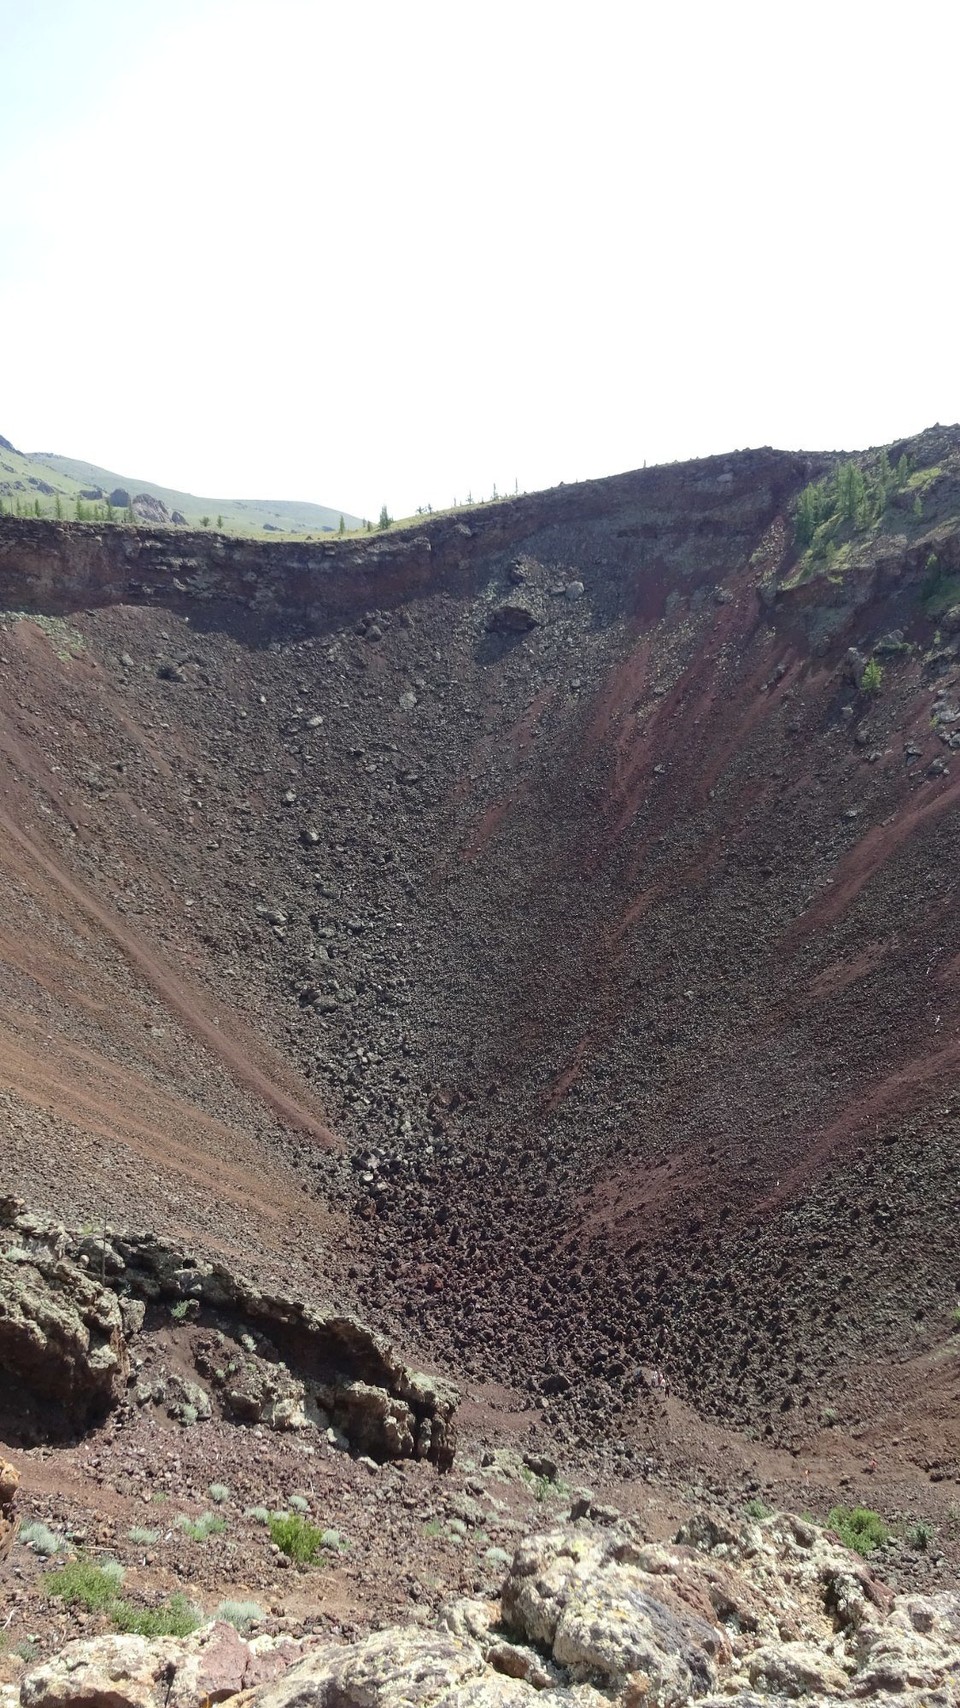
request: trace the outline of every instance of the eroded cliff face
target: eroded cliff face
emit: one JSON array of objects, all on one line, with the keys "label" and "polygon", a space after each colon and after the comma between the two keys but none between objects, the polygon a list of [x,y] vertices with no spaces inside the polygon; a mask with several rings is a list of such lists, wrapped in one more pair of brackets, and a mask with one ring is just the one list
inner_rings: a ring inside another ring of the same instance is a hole
[{"label": "eroded cliff face", "polygon": [[486,583],[491,556],[537,541],[552,543],[561,559],[588,559],[612,578],[634,579],[639,564],[671,562],[695,584],[710,575],[717,546],[725,550],[781,511],[800,487],[829,465],[825,458],[761,451],[636,472],[505,501],[356,541],[327,540],[312,544],[259,542],[197,532],[4,518],[0,527],[0,594],[8,605],[65,613],[80,605],[153,604],[186,612],[211,606],[248,614],[268,631],[279,621],[307,633],[359,614],[372,603],[388,607],[442,590],[460,598]]},{"label": "eroded cliff face", "polygon": [[[12,613],[2,639],[0,811],[7,896],[1,1050],[13,1092],[8,1141],[32,1199],[127,1223],[132,1178],[146,1217],[219,1242],[270,1272],[324,1273],[375,1318],[469,1372],[524,1384],[553,1427],[585,1442],[608,1433],[629,1457],[645,1363],[700,1406],[793,1440],[831,1416],[869,1414],[890,1371],[867,1368],[876,1348],[933,1349],[948,1336],[956,1182],[954,1094],[960,1025],[951,970],[960,955],[952,857],[960,782],[950,776],[960,685],[951,598],[957,556],[957,432],[938,429],[913,447],[923,485],[852,542],[840,568],[798,559],[792,507],[830,459],[758,452],[623,476],[432,521],[414,533],[306,548],[8,521],[0,528],[0,590]],[[939,1424],[928,1453],[950,1463],[960,1444]],[[877,695],[859,687],[871,656],[883,672]]]}]

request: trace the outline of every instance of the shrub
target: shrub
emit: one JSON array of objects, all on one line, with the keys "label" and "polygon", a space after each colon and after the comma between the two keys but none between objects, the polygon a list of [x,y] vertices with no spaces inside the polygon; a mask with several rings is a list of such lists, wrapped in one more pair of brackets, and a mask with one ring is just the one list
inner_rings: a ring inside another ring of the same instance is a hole
[{"label": "shrub", "polygon": [[879,692],[883,678],[883,671],[876,659],[870,658],[863,671],[860,682],[860,689],[871,698]]},{"label": "shrub", "polygon": [[950,1314],[950,1325],[953,1332],[960,1331],[960,1306],[953,1308]]},{"label": "shrub", "polygon": [[181,1594],[174,1594],[169,1600],[154,1607],[139,1607],[124,1601],[116,1601],[110,1610],[112,1619],[117,1629],[124,1633],[150,1637],[187,1637],[202,1623],[200,1612]]},{"label": "shrub", "polygon": [[221,1504],[229,1499],[230,1493],[229,1486],[215,1482],[210,1485],[208,1489],[208,1493],[211,1499],[217,1504]]},{"label": "shrub", "polygon": [[256,1506],[245,1509],[244,1517],[251,1519],[263,1525],[268,1525],[270,1520],[270,1514],[267,1508],[263,1506]]},{"label": "shrub", "polygon": [[172,1318],[177,1322],[181,1322],[187,1319],[190,1309],[191,1300],[187,1299],[182,1299],[170,1306],[170,1313]]},{"label": "shrub", "polygon": [[149,1545],[156,1543],[160,1538],[161,1530],[140,1526],[133,1526],[128,1531],[128,1539],[136,1544]]},{"label": "shrub", "polygon": [[743,1510],[745,1517],[755,1520],[762,1520],[772,1516],[772,1510],[760,1497],[754,1497],[746,1502]]},{"label": "shrub", "polygon": [[305,1497],[299,1494],[294,1494],[288,1497],[288,1503],[289,1507],[304,1514],[310,1510],[310,1503]]},{"label": "shrub", "polygon": [[843,1544],[864,1557],[886,1543],[890,1532],[877,1512],[863,1507],[834,1507],[828,1515],[827,1526],[837,1532]]},{"label": "shrub", "polygon": [[221,1533],[227,1529],[226,1522],[220,1515],[211,1512],[205,1512],[198,1519],[192,1520],[185,1515],[179,1515],[175,1521],[176,1525],[190,1541],[202,1541],[212,1534]]},{"label": "shrub", "polygon": [[23,1544],[33,1549],[35,1553],[49,1557],[61,1551],[65,1545],[65,1539],[40,1522],[32,1522],[21,1527],[19,1539]]},{"label": "shrub", "polygon": [[91,1611],[101,1610],[112,1606],[116,1599],[118,1590],[123,1580],[123,1568],[116,1562],[106,1562],[100,1566],[88,1561],[77,1559],[47,1576],[43,1585],[47,1593],[62,1600],[68,1605],[81,1605]]},{"label": "shrub", "polygon": [[933,1528],[928,1522],[920,1520],[908,1530],[906,1539],[909,1545],[918,1551],[926,1551],[933,1537]]},{"label": "shrub", "polygon": [[274,1514],[269,1520],[269,1531],[272,1541],[291,1559],[304,1564],[315,1563],[322,1553],[324,1532],[299,1514]]},{"label": "shrub", "polygon": [[214,1618],[231,1623],[243,1635],[253,1623],[262,1620],[265,1616],[262,1608],[256,1602],[225,1600],[217,1607]]}]

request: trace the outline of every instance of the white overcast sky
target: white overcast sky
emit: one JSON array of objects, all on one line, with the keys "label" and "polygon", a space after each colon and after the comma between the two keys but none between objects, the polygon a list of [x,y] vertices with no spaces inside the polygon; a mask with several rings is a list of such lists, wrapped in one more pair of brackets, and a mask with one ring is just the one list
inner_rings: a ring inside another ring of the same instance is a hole
[{"label": "white overcast sky", "polygon": [[365,516],[511,491],[750,445],[854,449],[960,416],[957,68],[960,18],[957,2],[714,0],[578,0],[5,0],[0,0],[0,430],[22,449],[56,451],[206,495],[315,499]]}]

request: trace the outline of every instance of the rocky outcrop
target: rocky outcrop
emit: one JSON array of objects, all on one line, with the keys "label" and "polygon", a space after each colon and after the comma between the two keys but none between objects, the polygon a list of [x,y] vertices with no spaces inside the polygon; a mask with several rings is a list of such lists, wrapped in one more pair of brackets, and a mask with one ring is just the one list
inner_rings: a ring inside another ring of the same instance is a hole
[{"label": "rocky outcrop", "polygon": [[151,525],[164,525],[171,521],[170,512],[163,501],[148,493],[139,493],[132,498],[130,507],[136,520]]},{"label": "rocky outcrop", "polygon": [[[148,1235],[111,1236],[103,1262],[109,1284],[139,1299],[209,1312],[231,1344],[207,1345],[201,1354],[230,1414],[286,1428],[303,1426],[308,1417],[341,1430],[354,1446],[378,1459],[417,1457],[448,1467],[455,1452],[455,1413],[460,1399],[453,1386],[411,1369],[386,1340],[349,1315],[324,1312],[304,1301],[266,1292],[221,1264],[201,1260],[184,1248]],[[77,1247],[78,1255],[104,1254],[99,1241]]]},{"label": "rocky outcrop", "polygon": [[19,1482],[19,1474],[13,1466],[0,1458],[0,1562],[6,1559],[15,1540],[19,1529],[19,1521],[16,1509],[16,1499]]},{"label": "rocky outcrop", "polygon": [[561,1708],[686,1708],[783,1708],[797,1700],[821,1705],[863,1699],[878,1708],[950,1708],[960,1697],[960,1594],[893,1597],[864,1564],[821,1530],[784,1515],[757,1524],[689,1526],[673,1544],[644,1543],[625,1525],[602,1534],[585,1524],[530,1538],[518,1549],[499,1604],[461,1600],[443,1614],[438,1631],[396,1627],[348,1644],[318,1641],[305,1653],[290,1655],[266,1638],[247,1643],[216,1623],[182,1642],[110,1637],[76,1643],[26,1676],[20,1708],[190,1708],[246,1690],[251,1708]]},{"label": "rocky outcrop", "polygon": [[129,1365],[120,1308],[116,1295],[68,1257],[64,1232],[18,1210],[18,1200],[0,1200],[0,1371],[17,1389],[17,1410],[32,1404],[47,1408],[51,1422],[71,1428],[83,1427],[115,1405],[125,1388]]},{"label": "rocky outcrop", "polygon": [[[118,1402],[126,1390],[129,1366],[127,1340],[141,1329],[146,1306],[165,1304],[184,1322],[204,1319],[193,1349],[198,1375],[209,1386],[179,1381],[175,1392],[162,1394],[173,1414],[190,1423],[209,1416],[215,1403],[228,1418],[283,1429],[318,1427],[340,1433],[352,1447],[381,1460],[416,1457],[447,1468],[453,1461],[458,1393],[451,1385],[409,1368],[389,1342],[349,1315],[323,1311],[305,1301],[262,1291],[251,1281],[150,1234],[95,1238],[28,1214],[20,1199],[0,1199],[0,1367],[27,1395],[56,1409],[50,1420],[80,1428]],[[136,1386],[133,1397],[143,1404],[156,1395]]]}]

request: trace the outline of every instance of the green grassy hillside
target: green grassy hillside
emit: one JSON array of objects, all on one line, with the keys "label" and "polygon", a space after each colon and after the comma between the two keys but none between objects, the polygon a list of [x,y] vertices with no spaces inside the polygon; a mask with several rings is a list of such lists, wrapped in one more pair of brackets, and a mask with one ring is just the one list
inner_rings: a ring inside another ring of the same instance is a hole
[{"label": "green grassy hillside", "polygon": [[[202,497],[164,487],[151,481],[125,476],[83,461],[44,453],[23,454],[0,436],[0,505],[6,512],[72,519],[77,515],[78,503],[85,514],[102,505],[118,490],[134,498],[143,493],[161,501],[171,515],[176,511],[190,527],[208,526],[228,533],[248,535],[275,534],[307,537],[338,531],[341,511],[309,502]],[[343,512],[346,530],[362,527],[361,519]],[[116,520],[124,520],[124,506],[116,509]]]}]

